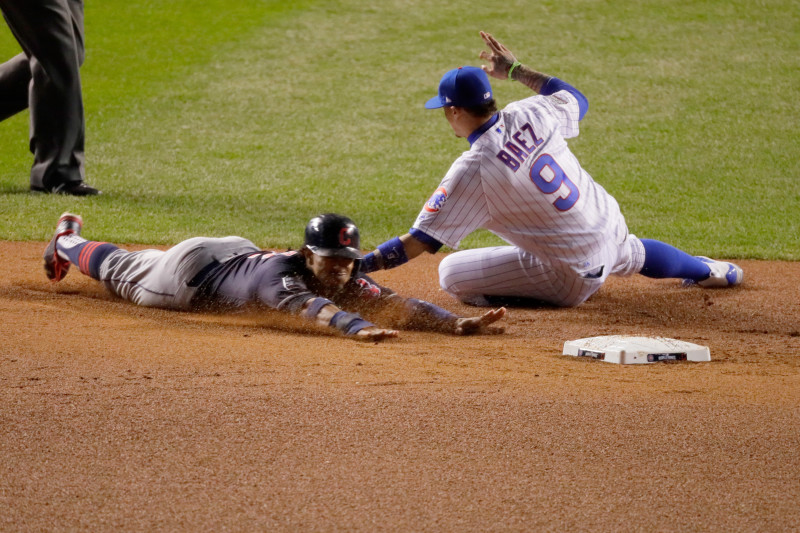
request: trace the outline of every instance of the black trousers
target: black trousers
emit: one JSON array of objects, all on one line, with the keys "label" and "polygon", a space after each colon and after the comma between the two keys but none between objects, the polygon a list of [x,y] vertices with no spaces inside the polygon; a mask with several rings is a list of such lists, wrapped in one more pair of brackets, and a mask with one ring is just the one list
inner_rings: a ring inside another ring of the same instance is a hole
[{"label": "black trousers", "polygon": [[0,0],[0,10],[24,52],[0,65],[0,121],[30,107],[30,150],[35,155],[31,173],[31,187],[49,190],[65,183],[84,181],[84,140],[85,124],[79,68],[84,61],[83,18],[83,0]]}]

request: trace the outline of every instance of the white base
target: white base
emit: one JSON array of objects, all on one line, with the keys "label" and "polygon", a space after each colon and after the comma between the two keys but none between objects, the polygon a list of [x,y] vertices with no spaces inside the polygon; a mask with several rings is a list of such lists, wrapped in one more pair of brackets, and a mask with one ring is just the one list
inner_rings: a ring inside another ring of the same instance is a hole
[{"label": "white base", "polygon": [[589,357],[607,362],[621,364],[644,364],[662,361],[687,361],[706,362],[711,360],[709,348],[688,342],[662,337],[640,337],[632,336],[612,335],[586,338],[565,342],[563,354],[581,357]]}]

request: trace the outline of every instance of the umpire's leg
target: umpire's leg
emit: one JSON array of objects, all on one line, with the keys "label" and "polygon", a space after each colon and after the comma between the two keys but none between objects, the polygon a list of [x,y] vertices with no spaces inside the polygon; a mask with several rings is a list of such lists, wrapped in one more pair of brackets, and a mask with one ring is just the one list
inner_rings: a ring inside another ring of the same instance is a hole
[{"label": "umpire's leg", "polygon": [[0,7],[11,29],[29,60],[32,81],[29,100],[31,116],[31,130],[30,147],[35,156],[31,174],[31,189],[50,191],[66,184],[83,182],[84,176],[84,117],[79,68],[84,58],[83,27],[83,6],[81,0],[0,0]]},{"label": "umpire's leg", "polygon": [[12,58],[0,65],[0,122],[22,111],[28,107],[29,87],[31,80],[31,73],[28,58],[23,52]]}]

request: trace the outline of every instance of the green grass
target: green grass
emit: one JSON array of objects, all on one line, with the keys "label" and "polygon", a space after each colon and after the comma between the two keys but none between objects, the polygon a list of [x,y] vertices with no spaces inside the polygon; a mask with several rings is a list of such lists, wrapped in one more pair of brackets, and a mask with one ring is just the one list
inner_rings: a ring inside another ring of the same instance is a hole
[{"label": "green grass", "polygon": [[[85,199],[28,194],[27,111],[0,124],[0,239],[47,240],[58,215],[67,208],[85,216],[87,237],[115,242],[169,244],[194,235],[243,235],[266,247],[298,246],[306,219],[322,211],[343,212],[358,221],[366,248],[407,230],[453,160],[469,145],[454,137],[440,113],[421,108],[445,70],[463,64],[479,65],[480,29],[491,31],[529,65],[567,80],[587,94],[591,106],[579,137],[569,142],[586,169],[618,199],[632,231],[640,236],[661,239],[695,253],[734,258],[800,259],[800,26],[798,1],[713,1],[620,3],[591,0],[482,2],[433,2],[389,0],[384,2],[323,1],[109,0],[86,5],[87,59],[82,71],[87,127],[88,181],[104,190],[103,197]],[[529,95],[523,85],[500,82],[493,84],[500,104]],[[6,28],[0,26],[0,59],[18,53],[18,46]],[[466,248],[498,243],[496,237],[480,231],[463,242]]]}]

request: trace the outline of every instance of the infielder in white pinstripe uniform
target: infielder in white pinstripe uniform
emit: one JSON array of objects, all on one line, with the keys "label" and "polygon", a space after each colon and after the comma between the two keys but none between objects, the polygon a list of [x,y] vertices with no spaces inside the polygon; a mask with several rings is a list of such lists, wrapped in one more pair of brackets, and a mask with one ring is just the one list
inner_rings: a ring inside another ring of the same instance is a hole
[{"label": "infielder in white pinstripe uniform", "polygon": [[[565,140],[579,134],[579,123],[589,107],[585,96],[566,82],[523,66],[506,47],[485,32],[480,33],[490,51],[481,51],[480,57],[490,63],[481,69],[466,66],[448,71],[441,80],[438,95],[426,102],[426,109],[444,108],[445,116],[457,136],[467,138],[471,148],[457,159],[421,211],[409,233],[386,242],[365,257],[361,268],[366,272],[398,266],[425,251],[435,253],[443,244],[456,249],[463,238],[482,227],[501,237],[510,245],[457,252],[442,260],[439,271],[441,287],[463,302],[481,306],[532,300],[563,306],[577,306],[596,292],[610,274],[624,276],[638,273],[655,278],[680,278],[704,287],[734,286],[742,282],[742,269],[731,263],[691,256],[663,242],[638,238],[630,233],[616,200],[589,175],[569,149]],[[487,74],[499,79],[517,80],[532,89],[537,95],[512,103],[498,113]]]}]

